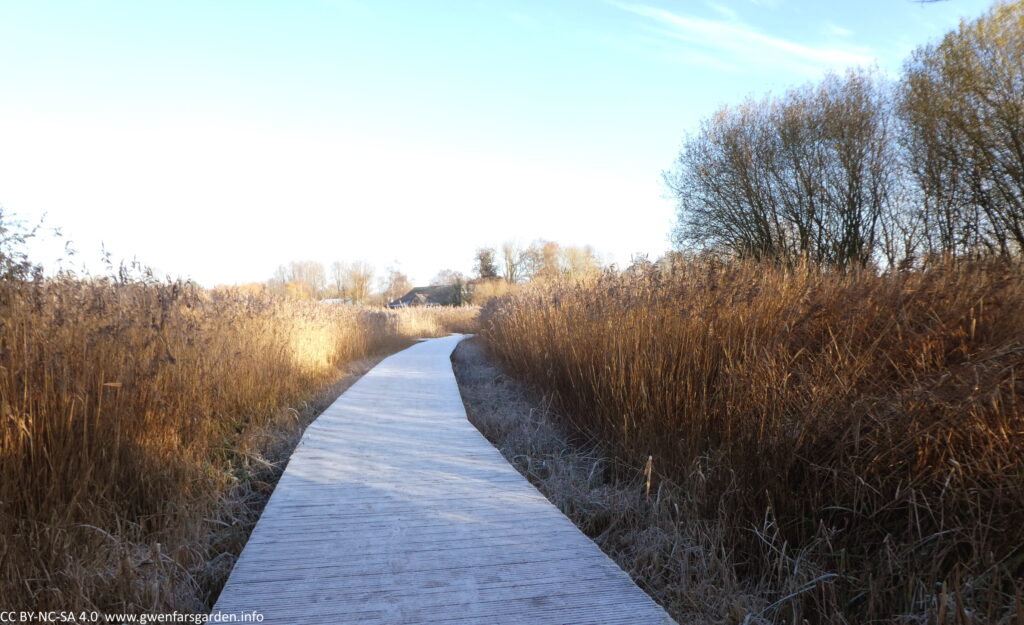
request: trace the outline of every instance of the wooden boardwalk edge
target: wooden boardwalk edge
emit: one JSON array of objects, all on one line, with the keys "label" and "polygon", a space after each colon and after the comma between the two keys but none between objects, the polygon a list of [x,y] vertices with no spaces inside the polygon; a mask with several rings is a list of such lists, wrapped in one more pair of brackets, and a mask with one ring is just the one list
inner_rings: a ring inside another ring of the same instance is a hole
[{"label": "wooden boardwalk edge", "polygon": [[462,335],[424,341],[382,361],[336,400],[305,432],[213,609],[221,618],[259,613],[265,624],[395,625],[444,624],[637,625],[675,623],[620,568],[505,461],[499,452],[468,422],[449,357]]}]

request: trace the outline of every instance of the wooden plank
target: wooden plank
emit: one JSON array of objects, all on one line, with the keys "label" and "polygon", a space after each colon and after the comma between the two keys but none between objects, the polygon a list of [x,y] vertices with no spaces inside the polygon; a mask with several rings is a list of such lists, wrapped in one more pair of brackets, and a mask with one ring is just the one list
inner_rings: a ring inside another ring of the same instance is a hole
[{"label": "wooden plank", "polygon": [[580,531],[504,460],[467,420],[449,358],[461,336],[427,340],[382,361],[340,397],[306,431],[213,609],[225,615],[257,612],[270,624],[407,625],[434,623],[457,625],[616,625],[673,624],[672,620]]}]

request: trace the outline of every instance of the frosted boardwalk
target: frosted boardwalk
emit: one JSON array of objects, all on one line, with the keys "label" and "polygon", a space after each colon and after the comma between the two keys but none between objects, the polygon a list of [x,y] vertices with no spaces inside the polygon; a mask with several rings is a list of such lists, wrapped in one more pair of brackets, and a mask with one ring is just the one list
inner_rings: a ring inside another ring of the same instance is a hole
[{"label": "frosted boardwalk", "polygon": [[584,535],[505,461],[467,420],[449,358],[460,336],[423,342],[386,359],[351,387],[307,429],[215,606],[215,612],[262,613],[266,623],[297,625],[305,623],[387,625],[446,623],[450,624],[613,625],[673,624],[672,620]]}]

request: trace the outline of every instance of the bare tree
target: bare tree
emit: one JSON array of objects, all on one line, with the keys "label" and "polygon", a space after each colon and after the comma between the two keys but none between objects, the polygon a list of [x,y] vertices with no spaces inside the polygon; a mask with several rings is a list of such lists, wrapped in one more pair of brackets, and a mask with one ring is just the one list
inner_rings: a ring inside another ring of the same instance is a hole
[{"label": "bare tree", "polygon": [[881,235],[880,221],[896,195],[899,180],[887,85],[876,74],[858,69],[843,76],[830,75],[820,82],[790,91],[783,96],[747,101],[736,107],[726,107],[704,123],[698,133],[687,140],[673,171],[665,173],[665,180],[678,202],[678,219],[674,237],[679,247],[696,246],[720,249],[739,256],[793,262],[799,259],[841,267],[867,264],[872,258]]},{"label": "bare tree", "polygon": [[664,173],[664,180],[676,198],[678,207],[677,223],[672,236],[678,248],[692,246],[718,248],[740,256],[758,259],[791,256],[776,202],[763,165],[774,160],[774,139],[769,114],[769,104],[749,100],[737,106],[725,107],[703,122],[699,131],[687,139],[672,171]]},{"label": "bare tree", "polygon": [[304,297],[317,298],[323,295],[326,287],[326,275],[322,264],[315,261],[293,261],[285,265],[279,266],[270,282],[270,286],[276,290]]},{"label": "bare tree", "polygon": [[501,248],[501,256],[502,274],[506,281],[513,284],[521,281],[524,277],[524,271],[527,260],[526,251],[514,243],[510,242],[505,242]]},{"label": "bare tree", "polygon": [[929,251],[963,256],[996,255],[1008,258],[1020,257],[1024,249],[1024,99],[1024,62],[1024,2],[998,4],[985,15],[947,34],[939,43],[918,48],[906,65],[900,92],[900,115],[906,126],[902,138],[909,167],[919,185]]},{"label": "bare tree", "polygon": [[588,245],[582,247],[568,246],[561,249],[562,262],[564,275],[571,279],[575,279],[584,278],[598,273],[601,269],[601,262],[597,254],[593,248]]},{"label": "bare tree", "polygon": [[412,284],[407,276],[396,268],[389,267],[385,270],[385,274],[381,281],[380,288],[382,299],[382,303],[386,304],[404,295],[412,288]]},{"label": "bare tree", "polygon": [[345,284],[346,264],[340,261],[333,261],[330,266],[330,289],[332,293],[332,297],[341,298],[345,298]]},{"label": "bare tree", "polygon": [[521,261],[520,279],[550,279],[564,274],[567,269],[565,261],[565,249],[556,242],[538,239],[520,252],[519,257]]},{"label": "bare tree", "polygon": [[563,272],[563,251],[558,242],[539,240],[530,246],[532,252],[530,257],[534,264],[531,273],[535,278],[553,278],[559,275]]},{"label": "bare tree", "polygon": [[451,285],[465,281],[465,277],[461,272],[450,269],[443,269],[436,274],[434,278],[430,280],[430,285]]},{"label": "bare tree", "polygon": [[369,302],[374,278],[374,268],[368,263],[364,261],[357,261],[345,265],[342,275],[343,293],[353,303],[360,304]]}]

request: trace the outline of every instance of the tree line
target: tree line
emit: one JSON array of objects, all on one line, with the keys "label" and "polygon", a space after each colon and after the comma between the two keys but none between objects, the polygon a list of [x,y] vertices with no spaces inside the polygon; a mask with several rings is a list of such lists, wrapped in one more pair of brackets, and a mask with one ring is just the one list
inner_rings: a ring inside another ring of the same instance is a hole
[{"label": "tree line", "polygon": [[346,262],[336,261],[327,266],[317,261],[294,261],[279,266],[271,279],[267,281],[266,287],[273,292],[308,299],[340,299],[353,304],[384,304],[406,293],[413,286],[408,277],[395,267],[387,267],[382,275],[378,276],[374,267],[365,261]]},{"label": "tree line", "polygon": [[514,284],[536,279],[552,279],[558,277],[566,277],[570,278],[584,276],[601,270],[603,262],[598,253],[590,246],[565,246],[553,241],[539,239],[524,247],[513,242],[507,242],[498,247],[484,247],[477,250],[474,259],[474,272],[477,278],[484,279],[503,278],[507,283]]},{"label": "tree line", "polygon": [[[460,271],[448,269],[440,270],[429,282],[429,286],[446,285],[455,287],[456,304],[468,303],[502,294],[512,285],[535,279],[576,278],[599,272],[602,268],[602,259],[591,246],[564,246],[552,241],[538,239],[526,247],[509,241],[497,247],[479,247],[473,258],[473,273],[469,276]],[[382,275],[377,275],[373,266],[365,261],[330,263],[327,267],[319,261],[291,261],[279,266],[272,278],[262,285],[250,285],[246,288],[265,288],[276,293],[307,299],[339,299],[352,304],[386,304],[408,293],[414,286],[407,275],[393,267],[388,267]]]},{"label": "tree line", "polygon": [[1024,64],[1024,1],[996,4],[988,13],[946,34],[940,41],[919,47],[904,64],[901,75],[893,80],[872,69],[857,69],[785,92],[721,108],[686,139],[674,167],[663,176],[678,206],[673,239],[677,249],[703,249],[741,257],[787,262],[803,261],[842,268],[875,264],[892,268],[912,266],[937,258],[994,257],[1020,261],[1024,250]]},{"label": "tree line", "polygon": [[472,275],[468,276],[458,271],[444,270],[433,279],[432,285],[453,285],[453,302],[459,304],[465,303],[482,304],[494,297],[502,296],[519,284],[533,280],[576,279],[599,272],[603,269],[603,262],[599,254],[590,246],[580,246],[562,245],[553,241],[539,239],[525,246],[509,241],[497,247],[480,247],[474,254]]}]

